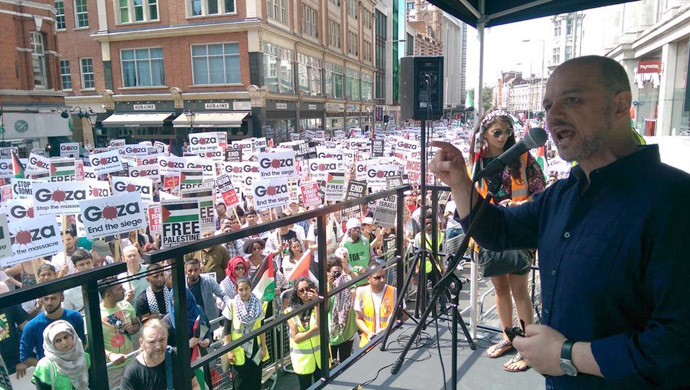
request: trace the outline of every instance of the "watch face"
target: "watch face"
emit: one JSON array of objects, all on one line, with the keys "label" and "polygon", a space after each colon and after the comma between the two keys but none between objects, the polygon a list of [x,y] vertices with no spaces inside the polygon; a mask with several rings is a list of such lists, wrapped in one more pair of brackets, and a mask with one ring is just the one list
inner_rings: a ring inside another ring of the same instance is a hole
[{"label": "watch face", "polygon": [[568,360],[562,359],[560,362],[560,367],[566,375],[571,376],[575,376],[577,375],[577,371],[573,364]]}]

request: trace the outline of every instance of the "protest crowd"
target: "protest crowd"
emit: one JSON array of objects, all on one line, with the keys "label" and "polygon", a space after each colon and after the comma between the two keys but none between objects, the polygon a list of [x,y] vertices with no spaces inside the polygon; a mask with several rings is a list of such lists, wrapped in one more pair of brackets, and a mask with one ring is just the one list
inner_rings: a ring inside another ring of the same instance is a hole
[{"label": "protest crowd", "polygon": [[[306,131],[292,134],[292,141],[275,144],[272,139],[254,138],[228,141],[225,132],[192,133],[182,149],[159,143],[126,144],[125,140],[111,140],[110,145],[83,153],[69,143],[60,146],[60,156],[48,156],[40,149],[20,157],[16,150],[2,151],[11,164],[2,177],[0,223],[8,234],[11,254],[0,253],[0,292],[4,293],[118,262],[126,262],[126,272],[100,283],[100,311],[108,363],[108,382],[111,389],[167,389],[170,363],[180,345],[174,345],[175,322],[173,311],[172,277],[169,262],[146,264],[146,254],[272,221],[409,183],[413,187],[404,196],[404,231],[396,231],[396,200],[394,196],[328,215],[326,230],[327,258],[318,258],[316,219],[306,220],[186,255],[184,260],[191,357],[196,360],[213,343],[231,343],[279,314],[286,313],[318,297],[317,266],[324,261],[328,274],[328,289],[335,289],[369,270],[375,270],[368,278],[331,297],[328,303],[328,329],[333,367],[392,324],[391,317],[397,297],[395,273],[375,266],[394,257],[396,236],[402,234],[404,247],[411,253],[426,239],[431,247],[432,218],[420,221],[422,194],[417,190],[421,175],[419,128],[409,126],[372,132],[355,129],[345,132]],[[0,349],[4,373],[18,379],[27,376],[37,389],[86,389],[94,379],[87,374],[91,362],[84,324],[84,300],[80,286],[0,310]],[[303,390],[320,377],[319,305],[313,309],[291,318],[283,330],[289,338],[289,362]],[[212,379],[231,382],[235,389],[259,389],[262,381],[262,370],[272,358],[266,333],[224,355]],[[439,248],[464,232],[454,217],[455,205],[449,191],[440,193],[438,216]],[[436,123],[430,138],[450,142],[469,156],[474,138],[468,125],[446,121]],[[529,161],[539,175],[538,191],[566,173],[568,167],[547,164],[547,158],[559,160],[548,147],[539,150]],[[191,385],[176,388],[206,388],[204,373],[197,369]],[[516,138],[522,128],[509,119]],[[510,345],[505,343],[494,350],[498,356]],[[430,172],[426,181],[436,183]]]}]

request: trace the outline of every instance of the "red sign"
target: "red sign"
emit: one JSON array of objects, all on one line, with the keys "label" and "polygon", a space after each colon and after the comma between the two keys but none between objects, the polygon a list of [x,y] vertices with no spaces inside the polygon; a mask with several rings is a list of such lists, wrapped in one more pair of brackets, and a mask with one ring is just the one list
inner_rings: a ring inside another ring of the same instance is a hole
[{"label": "red sign", "polygon": [[170,189],[179,188],[180,184],[180,178],[179,174],[174,176],[164,176],[163,188],[166,189]]},{"label": "red sign", "polygon": [[300,186],[303,198],[303,203],[306,208],[313,206],[318,206],[323,203],[321,198],[319,195],[319,187],[317,182],[310,182]]},{"label": "red sign", "polygon": [[84,162],[80,160],[75,160],[75,181],[84,181],[85,177],[84,164]]},{"label": "red sign", "polygon": [[223,200],[227,207],[231,207],[236,205],[240,203],[237,195],[235,189],[230,190],[222,193]]},{"label": "red sign", "polygon": [[6,202],[8,200],[13,198],[13,196],[12,185],[6,185],[1,187],[0,188],[0,199],[2,202]]},{"label": "red sign", "polygon": [[148,211],[149,225],[151,234],[158,235],[162,233],[161,225],[161,221],[162,209],[160,203],[156,203],[148,206]]},{"label": "red sign", "polygon": [[637,73],[640,74],[660,74],[662,70],[662,60],[645,60],[638,62]]}]

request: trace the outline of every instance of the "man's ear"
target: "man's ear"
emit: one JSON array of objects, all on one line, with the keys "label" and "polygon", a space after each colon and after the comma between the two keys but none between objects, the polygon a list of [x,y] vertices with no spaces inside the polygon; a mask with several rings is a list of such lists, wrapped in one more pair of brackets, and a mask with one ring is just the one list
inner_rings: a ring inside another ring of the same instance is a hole
[{"label": "man's ear", "polygon": [[614,114],[616,118],[618,118],[624,115],[629,115],[630,109],[632,102],[632,96],[630,91],[622,91],[617,94],[614,98],[614,110],[615,110]]}]

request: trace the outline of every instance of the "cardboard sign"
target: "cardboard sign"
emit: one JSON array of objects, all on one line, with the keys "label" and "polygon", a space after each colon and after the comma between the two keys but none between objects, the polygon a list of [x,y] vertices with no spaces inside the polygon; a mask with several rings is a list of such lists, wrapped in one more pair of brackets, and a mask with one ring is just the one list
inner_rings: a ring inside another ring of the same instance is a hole
[{"label": "cardboard sign", "polygon": [[293,149],[295,153],[296,158],[302,160],[312,159],[317,158],[316,145],[314,142],[305,142],[293,145]]},{"label": "cardboard sign", "polygon": [[295,165],[295,153],[292,151],[284,151],[286,152],[268,153],[259,153],[257,159],[259,167],[260,178],[265,179],[286,177],[287,178],[294,178],[296,174]]},{"label": "cardboard sign", "polygon": [[149,230],[152,235],[160,235],[162,231],[161,220],[161,207],[160,203],[153,203],[148,205],[148,212]]},{"label": "cardboard sign", "polygon": [[235,149],[229,148],[226,150],[225,161],[228,162],[241,162],[242,160],[242,149]]},{"label": "cardboard sign", "polygon": [[77,214],[80,210],[79,203],[88,199],[88,185],[84,182],[67,182],[63,183],[41,182],[32,183],[33,199],[35,211],[37,216],[50,215]]},{"label": "cardboard sign", "polygon": [[50,182],[66,182],[75,181],[76,168],[75,167],[75,160],[72,158],[57,158],[51,159],[50,170]]},{"label": "cardboard sign", "polygon": [[0,214],[0,259],[8,257],[12,255],[11,241],[10,236],[8,222],[7,218],[4,214]]},{"label": "cardboard sign", "polygon": [[33,196],[33,192],[31,186],[33,182],[36,182],[36,180],[26,179],[12,179],[12,194],[13,192],[12,198],[22,198],[31,199]]},{"label": "cardboard sign", "polygon": [[280,206],[289,204],[290,200],[289,186],[287,178],[278,178],[274,179],[255,180],[252,184],[252,192],[257,210]]},{"label": "cardboard sign", "polygon": [[323,203],[322,199],[319,195],[319,187],[317,182],[309,182],[299,186],[302,194],[303,203],[306,208],[309,208],[313,206],[319,206]]},{"label": "cardboard sign", "polygon": [[239,199],[235,190],[228,175],[224,174],[219,176],[216,180],[216,185],[226,207],[231,207],[236,205],[240,203]]},{"label": "cardboard sign", "polygon": [[71,143],[61,143],[59,146],[59,152],[61,157],[71,157],[75,158],[79,156],[79,143],[73,142]]},{"label": "cardboard sign", "polygon": [[199,204],[199,225],[201,233],[209,231],[215,231],[216,227],[215,222],[214,194],[213,187],[209,186],[203,186],[179,191],[182,198],[190,198],[197,199]]},{"label": "cardboard sign", "polygon": [[43,216],[35,218],[12,222],[8,224],[12,256],[0,259],[0,266],[7,267],[26,261],[48,256],[54,255],[64,250],[60,232],[56,219],[52,216]]},{"label": "cardboard sign", "polygon": [[157,163],[156,165],[134,166],[129,167],[129,176],[133,178],[145,178],[157,181],[160,181],[160,176],[159,171]]},{"label": "cardboard sign", "polygon": [[110,184],[108,181],[104,181],[92,180],[90,179],[85,181],[88,186],[88,196],[93,197],[101,198],[110,196]]},{"label": "cardboard sign", "polygon": [[30,219],[34,218],[34,214],[33,201],[30,199],[11,199],[6,202],[6,215],[9,222],[19,221],[25,219]]},{"label": "cardboard sign", "polygon": [[326,182],[325,191],[325,201],[341,201],[343,198],[345,188],[345,174],[342,172],[329,172]]},{"label": "cardboard sign", "polygon": [[195,199],[178,199],[174,200],[161,200],[161,207],[162,244],[162,248],[170,248],[182,244],[197,241],[201,238],[199,215],[199,202]]},{"label": "cardboard sign", "polygon": [[372,163],[371,161],[367,163],[366,170],[366,180],[369,186],[373,188],[386,188],[386,177],[390,176],[394,176],[399,174],[399,166],[392,164],[386,164],[384,165],[376,163]]},{"label": "cardboard sign", "polygon": [[51,163],[50,159],[37,154],[31,153],[29,157],[28,162],[26,169],[29,172],[39,171],[46,170],[50,170]]},{"label": "cardboard sign", "polygon": [[309,167],[310,175],[313,180],[326,180],[329,172],[335,172],[342,171],[342,163],[333,158],[317,158],[315,159],[309,160]]},{"label": "cardboard sign", "polygon": [[126,141],[123,139],[115,139],[109,141],[109,147],[113,149],[117,149],[125,146],[126,145]]},{"label": "cardboard sign", "polygon": [[399,175],[396,175],[392,176],[386,177],[386,188],[390,189],[401,186],[403,185],[403,181],[401,176]]},{"label": "cardboard sign", "polygon": [[129,157],[143,157],[149,155],[149,146],[143,145],[126,145],[119,149],[120,154]]},{"label": "cardboard sign", "polygon": [[376,204],[376,208],[374,212],[374,224],[379,225],[383,227],[388,227],[392,228],[395,227],[396,221],[396,214],[397,196],[393,195],[388,197],[377,200]]},{"label": "cardboard sign", "polygon": [[96,174],[103,174],[120,171],[123,169],[121,157],[118,151],[109,151],[104,153],[94,154],[89,156],[89,161],[93,169]]},{"label": "cardboard sign", "polygon": [[113,194],[134,193],[139,193],[143,203],[147,204],[153,202],[153,197],[152,180],[145,178],[112,177],[112,182]]},{"label": "cardboard sign", "polygon": [[200,169],[185,169],[180,172],[179,179],[179,186],[180,190],[192,189],[201,186],[203,182],[203,171]]},{"label": "cardboard sign", "polygon": [[345,198],[345,200],[349,200],[363,197],[366,193],[367,187],[367,182],[351,180],[347,184],[347,188]]},{"label": "cardboard sign", "polygon": [[372,140],[371,151],[373,157],[383,157],[384,155],[384,145],[385,141],[384,140],[374,139],[376,140]]},{"label": "cardboard sign", "polygon": [[134,192],[115,195],[105,198],[99,198],[85,201],[80,203],[80,212],[84,226],[87,238],[92,240],[98,238],[119,234],[123,234],[138,229],[146,227],[147,222],[141,197],[139,193]]},{"label": "cardboard sign", "polygon": [[210,132],[206,133],[192,133],[188,135],[189,141],[189,151],[194,153],[215,151],[220,149],[218,133],[216,132]]},{"label": "cardboard sign", "polygon": [[1,187],[0,188],[0,201],[5,202],[11,199],[13,199],[13,190],[11,185],[5,185]]},{"label": "cardboard sign", "polygon": [[180,176],[178,173],[177,175],[173,175],[165,176],[163,182],[163,189],[166,190],[174,189],[178,189],[180,185]]},{"label": "cardboard sign", "polygon": [[185,169],[186,164],[186,160],[184,157],[168,156],[159,156],[159,171],[161,175],[179,174],[182,169]]}]

